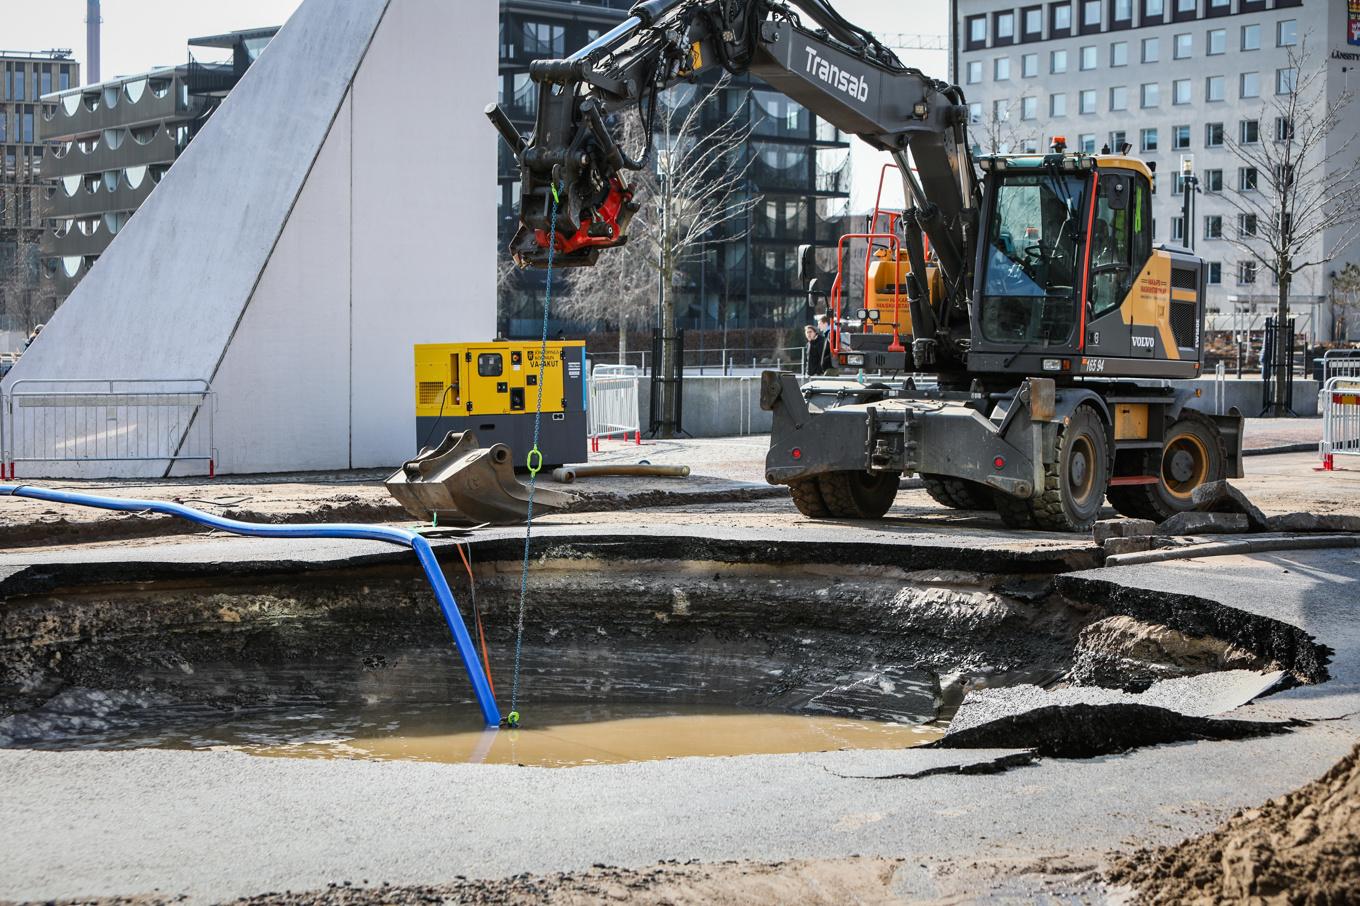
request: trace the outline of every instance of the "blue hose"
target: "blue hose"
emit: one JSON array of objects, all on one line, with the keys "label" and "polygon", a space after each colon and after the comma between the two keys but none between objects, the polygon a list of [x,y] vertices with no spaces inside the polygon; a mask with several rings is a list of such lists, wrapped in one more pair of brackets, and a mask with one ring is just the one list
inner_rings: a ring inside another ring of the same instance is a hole
[{"label": "blue hose", "polygon": [[151,511],[178,517],[213,528],[244,536],[278,538],[346,538],[380,541],[410,547],[416,554],[448,623],[486,724],[493,727],[501,724],[499,711],[471,638],[462,619],[453,595],[428,541],[416,533],[394,527],[353,524],[312,524],[270,525],[251,523],[223,518],[175,503],[106,497],[20,485],[0,485],[0,496],[13,496],[121,511]]}]

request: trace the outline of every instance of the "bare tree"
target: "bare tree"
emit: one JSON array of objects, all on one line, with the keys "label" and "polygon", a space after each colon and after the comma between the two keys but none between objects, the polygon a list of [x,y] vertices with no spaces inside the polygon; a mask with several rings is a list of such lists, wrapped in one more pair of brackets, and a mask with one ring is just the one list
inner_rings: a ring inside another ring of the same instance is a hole
[{"label": "bare tree", "polygon": [[1273,275],[1277,285],[1274,410],[1277,415],[1287,414],[1289,401],[1286,397],[1288,351],[1293,338],[1288,333],[1290,287],[1297,274],[1332,260],[1360,234],[1360,159],[1354,134],[1341,135],[1339,125],[1354,96],[1346,87],[1328,98],[1326,61],[1317,62],[1309,52],[1306,36],[1288,50],[1288,67],[1277,74],[1276,94],[1263,104],[1258,130],[1257,142],[1242,142],[1243,135],[1225,136],[1225,144],[1241,164],[1239,191],[1221,196],[1238,216],[1238,225],[1226,233],[1255,278],[1257,272]]},{"label": "bare tree", "polygon": [[1021,125],[1029,121],[1023,120],[1023,99],[1011,101],[995,101],[991,110],[975,116],[973,134],[977,136],[977,144],[983,154],[998,154],[1019,153],[1026,150],[1026,143],[1032,143],[1035,150],[1039,149],[1039,131],[1037,126]]},{"label": "bare tree", "polygon": [[[623,333],[627,324],[643,323],[653,304],[657,304],[663,338],[660,372],[669,379],[661,384],[661,405],[653,420],[661,422],[661,434],[669,437],[677,420],[675,382],[680,379],[682,365],[675,357],[676,294],[685,267],[699,260],[710,246],[742,239],[750,229],[750,211],[762,198],[750,193],[748,177],[753,160],[744,151],[754,128],[744,117],[745,104],[734,104],[730,113],[711,130],[704,127],[705,113],[718,106],[730,79],[726,74],[709,87],[700,88],[690,104],[675,88],[657,111],[652,153],[641,170],[628,174],[635,201],[641,206],[629,227],[629,242],[621,249],[603,254],[593,272],[570,275],[573,300],[564,302],[561,310],[618,322]],[[634,140],[646,144],[641,125],[628,125],[638,118],[624,114],[622,129],[634,129]],[[616,263],[606,259],[633,258]]]},{"label": "bare tree", "polygon": [[1354,263],[1347,263],[1343,269],[1332,279],[1330,300],[1333,341],[1343,342],[1347,339],[1352,323],[1352,316],[1360,316],[1360,266]]},{"label": "bare tree", "polygon": [[5,242],[0,243],[0,319],[14,328],[28,332],[50,316],[49,305],[41,296],[40,240],[42,231],[20,226],[3,232]]}]

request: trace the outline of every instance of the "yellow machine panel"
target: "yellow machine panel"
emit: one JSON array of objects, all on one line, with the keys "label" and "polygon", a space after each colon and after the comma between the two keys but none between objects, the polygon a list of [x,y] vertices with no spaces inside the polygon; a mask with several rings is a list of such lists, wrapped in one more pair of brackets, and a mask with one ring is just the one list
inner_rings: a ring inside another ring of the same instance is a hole
[{"label": "yellow machine panel", "polygon": [[[533,422],[538,395],[540,341],[535,340],[448,344],[422,344],[414,347],[415,391],[418,447],[437,442],[448,431],[474,430],[482,447],[498,442],[509,445],[519,463],[532,445]],[[586,460],[586,369],[584,341],[549,341],[543,367],[542,407],[539,446],[547,465]]]},{"label": "yellow machine panel", "polygon": [[887,249],[880,249],[874,252],[873,259],[869,265],[866,289],[865,309],[878,309],[881,316],[876,330],[891,331],[891,324],[896,324],[899,334],[909,335],[912,329],[906,284],[907,278],[911,271],[908,257],[905,251],[898,250],[895,257]]}]

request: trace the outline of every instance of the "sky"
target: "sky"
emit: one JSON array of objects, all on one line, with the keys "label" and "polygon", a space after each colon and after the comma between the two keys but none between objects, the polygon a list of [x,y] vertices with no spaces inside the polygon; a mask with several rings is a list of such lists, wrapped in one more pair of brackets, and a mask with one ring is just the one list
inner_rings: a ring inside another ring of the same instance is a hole
[{"label": "sky", "polygon": [[[106,78],[139,72],[160,65],[173,65],[186,61],[188,38],[262,26],[282,25],[302,0],[102,0],[103,23],[101,77]],[[0,20],[0,48],[11,50],[71,49],[76,60],[85,64],[85,0],[47,0],[20,3],[15,0],[0,0],[6,8]],[[948,30],[948,0],[832,0],[846,19],[881,35],[905,34],[946,35]],[[851,208],[857,212],[872,208],[882,162],[889,159],[854,140],[851,151],[853,179]],[[896,51],[905,63],[938,78],[947,78],[947,54],[942,51]],[[901,184],[893,184],[894,194],[884,197],[901,206]],[[490,3],[498,0],[444,0],[456,3]],[[314,0],[318,2],[345,2],[341,0]]]}]

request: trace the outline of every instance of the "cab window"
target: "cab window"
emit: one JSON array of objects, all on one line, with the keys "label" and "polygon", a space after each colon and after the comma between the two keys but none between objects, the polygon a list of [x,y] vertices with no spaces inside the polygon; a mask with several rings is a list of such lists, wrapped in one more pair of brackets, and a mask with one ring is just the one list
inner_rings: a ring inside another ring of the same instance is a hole
[{"label": "cab window", "polygon": [[1118,308],[1127,296],[1137,275],[1151,254],[1150,192],[1147,180],[1140,175],[1112,173],[1100,176],[1090,239],[1090,295],[1091,317],[1096,318]]},{"label": "cab window", "polygon": [[493,377],[503,375],[503,361],[501,353],[482,353],[478,355],[477,364],[478,375],[482,377]]}]

